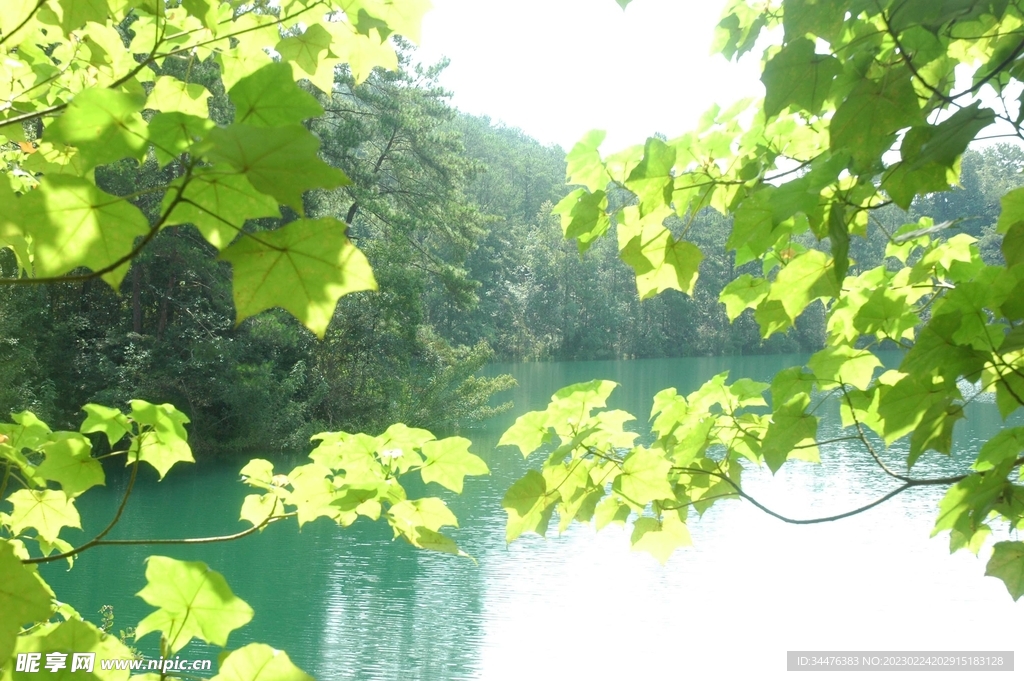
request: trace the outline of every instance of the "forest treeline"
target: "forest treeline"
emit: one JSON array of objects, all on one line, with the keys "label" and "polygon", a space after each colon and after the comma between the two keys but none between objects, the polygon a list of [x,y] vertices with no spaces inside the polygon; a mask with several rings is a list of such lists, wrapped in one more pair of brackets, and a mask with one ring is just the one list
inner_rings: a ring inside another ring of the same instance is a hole
[{"label": "forest treeline", "polygon": [[[710,210],[676,226],[706,254],[692,298],[674,291],[638,301],[632,269],[619,260],[614,238],[601,240],[582,257],[566,239],[552,208],[565,194],[565,151],[541,144],[520,131],[454,110],[437,80],[444,65],[420,67],[404,45],[399,71],[376,71],[360,86],[340,70],[332,97],[319,97],[326,114],[308,124],[321,141],[323,159],[348,174],[352,184],[307,196],[305,213],[345,219],[350,235],[372,264],[380,290],[344,296],[322,343],[287,314],[262,314],[235,327],[229,264],[214,259],[215,252],[191,225],[163,230],[133,263],[118,295],[99,280],[44,286],[10,286],[0,289],[0,412],[30,409],[54,427],[75,427],[84,403],[122,404],[131,397],[176,404],[191,417],[190,436],[196,451],[243,451],[302,448],[311,434],[324,430],[376,431],[395,421],[442,431],[473,425],[495,412],[511,377],[481,378],[476,375],[489,360],[576,360],[814,351],[823,343],[823,309],[812,305],[790,332],[762,340],[750,310],[730,325],[717,295],[721,288],[742,272],[724,246],[732,223]],[[1024,152],[1008,145],[968,151],[962,162],[962,188],[922,200],[912,210],[980,238],[985,257],[1001,258],[994,231],[1001,194],[1020,183]],[[97,183],[112,195],[137,195],[136,204],[154,220],[162,207],[148,200],[145,188],[168,182],[180,170],[154,156],[140,166],[128,160],[97,170]],[[891,207],[868,225],[866,237],[850,243],[856,270],[880,263],[888,234],[917,217]],[[209,108],[214,119],[231,119],[230,105],[208,64],[189,75],[215,93]],[[0,263],[4,276],[16,275],[14,258],[4,251]],[[287,217],[251,221],[246,229],[268,229]]]}]

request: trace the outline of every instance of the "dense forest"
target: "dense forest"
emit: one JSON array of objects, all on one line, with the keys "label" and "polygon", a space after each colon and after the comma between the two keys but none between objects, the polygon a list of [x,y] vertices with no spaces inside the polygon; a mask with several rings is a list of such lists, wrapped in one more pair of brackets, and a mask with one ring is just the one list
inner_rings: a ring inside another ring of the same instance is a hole
[{"label": "dense forest", "polygon": [[[73,424],[83,403],[122,404],[131,397],[177,404],[191,417],[190,437],[197,451],[218,452],[302,447],[312,433],[329,429],[376,431],[395,421],[446,431],[473,425],[494,412],[510,377],[480,378],[475,375],[489,360],[573,360],[814,351],[824,343],[824,311],[820,304],[807,309],[791,332],[763,340],[750,310],[731,325],[717,296],[723,286],[756,264],[736,268],[726,245],[732,222],[710,209],[674,226],[705,252],[694,297],[671,291],[648,300],[638,300],[632,270],[619,259],[615,238],[601,240],[581,256],[551,211],[565,193],[565,151],[539,143],[520,131],[454,110],[438,79],[445,65],[420,66],[411,47],[403,45],[398,71],[375,70],[363,84],[341,75],[330,98],[317,94],[325,115],[310,122],[325,161],[344,171],[353,182],[336,190],[310,193],[306,214],[343,218],[350,226],[349,235],[369,259],[381,290],[344,296],[322,343],[288,314],[264,314],[235,326],[229,265],[210,258],[216,252],[202,236],[218,228],[201,214],[186,216],[189,224],[163,230],[131,267],[118,295],[97,281],[0,289],[0,338],[7,361],[0,365],[0,412],[30,409],[56,428]],[[880,263],[888,234],[922,214],[979,238],[986,259],[1001,258],[993,230],[1001,195],[1020,182],[1024,153],[1014,145],[969,150],[963,158],[961,189],[920,199],[909,215],[895,207],[880,211],[849,251],[856,269]],[[100,168],[96,182],[116,196],[139,195],[136,204],[151,216],[161,209],[146,202],[145,187],[165,183],[176,174],[175,163],[152,156],[141,168],[128,161]],[[215,74],[192,73],[212,91],[211,117],[228,120],[232,112]],[[265,220],[250,221],[251,229],[268,229],[288,219],[268,205]],[[10,277],[16,264],[8,251],[1,268]]]}]

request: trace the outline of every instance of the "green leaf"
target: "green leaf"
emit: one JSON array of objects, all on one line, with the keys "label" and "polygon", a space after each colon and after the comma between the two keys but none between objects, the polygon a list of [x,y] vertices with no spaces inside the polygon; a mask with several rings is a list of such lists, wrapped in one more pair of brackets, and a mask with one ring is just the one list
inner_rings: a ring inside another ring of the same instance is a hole
[{"label": "green leaf", "polygon": [[213,677],[213,681],[314,681],[313,678],[294,665],[286,653],[261,643],[252,643],[230,653],[221,660],[218,674]]},{"label": "green leaf", "polygon": [[0,424],[0,434],[7,436],[9,446],[19,451],[23,449],[36,450],[48,440],[51,432],[50,428],[33,413],[28,411],[23,411],[12,415],[13,424]]},{"label": "green leaf", "polygon": [[421,448],[426,459],[420,471],[424,483],[436,482],[457,493],[462,493],[464,477],[468,475],[488,475],[490,471],[485,462],[477,456],[469,452],[469,447],[472,443],[468,439],[460,437],[451,437],[425,443]]},{"label": "green leaf", "polygon": [[13,508],[9,522],[12,533],[17,536],[29,529],[35,529],[39,537],[52,543],[56,541],[63,527],[81,528],[80,517],[73,501],[62,491],[21,489],[7,496],[6,501],[12,504]]},{"label": "green leaf", "polygon": [[[66,618],[63,622],[39,629],[33,635],[23,636],[18,640],[17,653],[41,653],[41,673],[14,674],[14,678],[20,680],[43,676],[63,680],[93,679],[105,681],[129,681],[130,670],[105,670],[101,668],[100,660],[132,659],[133,653],[118,637],[104,632],[95,626],[82,620],[77,614],[60,613]],[[71,673],[74,653],[93,653],[95,657],[92,674],[81,670]],[[64,655],[67,664],[65,668],[55,673],[45,670],[46,657],[50,654]]]},{"label": "green leaf", "polygon": [[985,576],[993,576],[1002,580],[1015,602],[1024,594],[1024,543],[1016,541],[1004,541],[994,544],[992,555],[986,567]]},{"label": "green leaf", "polygon": [[776,240],[778,235],[773,233],[774,225],[774,195],[778,190],[770,186],[760,190],[742,202],[736,210],[733,222],[733,227],[725,248],[736,250],[736,266],[741,265],[762,255]]},{"label": "green leaf", "polygon": [[607,196],[603,190],[597,190],[592,193],[578,188],[562,199],[552,210],[553,214],[560,215],[563,232],[566,239],[576,239],[580,253],[584,252],[594,240],[605,234],[610,227],[610,220],[606,212],[608,204]]},{"label": "green leaf", "polygon": [[913,466],[921,455],[928,450],[934,450],[943,454],[950,454],[952,449],[954,424],[959,420],[965,418],[962,406],[953,402],[952,398],[948,398],[940,402],[932,404],[922,417],[920,422],[912,434],[907,462],[908,468]]},{"label": "green leaf", "polygon": [[428,497],[414,500],[404,500],[391,507],[388,512],[389,521],[393,526],[396,537],[400,534],[418,527],[424,527],[431,530],[436,531],[445,526],[458,527],[458,520],[441,498]]},{"label": "green leaf", "polygon": [[781,406],[775,406],[771,417],[771,421],[765,434],[762,445],[762,453],[767,464],[773,473],[777,472],[786,461],[791,458],[809,459],[814,460],[817,456],[817,446],[815,445],[819,421],[818,417],[805,413],[805,401],[791,401]]},{"label": "green leaf", "polygon": [[157,610],[143,619],[136,628],[136,637],[141,638],[158,630],[166,638],[170,654],[174,654],[194,638],[199,638],[209,643],[223,647],[227,645],[228,637],[232,631],[246,624],[252,619],[253,610],[233,593],[222,576],[202,562],[187,562],[161,556],[150,556],[146,561],[146,585],[137,595]]},{"label": "green leaf", "polygon": [[206,138],[206,154],[214,162],[227,164],[245,175],[254,188],[303,213],[302,193],[312,189],[332,189],[350,183],[343,172],[324,163],[318,156],[319,140],[302,125],[290,125],[266,128],[236,124],[212,130]]},{"label": "green leaf", "polygon": [[515,482],[507,491],[502,501],[502,506],[508,514],[506,529],[506,541],[510,543],[525,532],[532,532],[544,536],[556,503],[559,499],[558,493],[554,491],[548,493],[545,480],[541,473],[535,470],[529,470],[526,475]]},{"label": "green leaf", "polygon": [[103,433],[106,437],[111,448],[125,436],[131,432],[131,425],[127,418],[120,410],[106,406],[90,403],[81,408],[87,415],[80,428],[80,433]]},{"label": "green leaf", "polygon": [[107,0],[58,0],[57,5],[59,9],[60,25],[66,35],[73,30],[85,26],[87,22],[96,22],[103,25],[107,21],[109,10]]},{"label": "green leaf", "polygon": [[834,204],[829,212],[829,229],[830,249],[833,256],[833,263],[836,281],[841,283],[845,277],[849,267],[849,260],[848,256],[849,250],[850,234],[844,216],[844,212]]},{"label": "green leaf", "polygon": [[[218,250],[224,249],[241,233],[246,220],[265,217],[281,217],[277,202],[271,197],[255,189],[244,176],[225,166],[199,169],[190,179],[175,181],[165,196],[163,208],[165,212],[173,206],[165,222],[167,226],[189,223],[194,224],[206,240]],[[179,199],[175,189],[185,184]]]},{"label": "green leaf", "polygon": [[566,156],[567,167],[566,171],[567,183],[571,185],[577,184],[585,186],[592,193],[603,192],[611,180],[600,154],[599,148],[606,135],[605,131],[597,130],[591,130],[580,141],[576,143]]},{"label": "green leaf", "polygon": [[[325,112],[315,98],[297,86],[293,78],[291,68],[285,63],[273,63],[238,81],[227,94],[235,107],[235,123],[264,127],[272,127],[298,123],[321,115]],[[311,28],[323,30],[318,24]]]},{"label": "green leaf", "polygon": [[997,232],[1005,234],[1015,225],[1020,222],[1024,222],[1024,186],[1008,192],[1002,196],[1000,200],[1001,210],[997,224]]},{"label": "green leaf", "polygon": [[812,356],[807,365],[813,372],[823,390],[832,390],[838,384],[848,384],[865,391],[871,382],[875,369],[881,367],[881,363],[874,354],[866,350],[857,350],[845,345],[828,347]]},{"label": "green leaf", "polygon": [[213,122],[207,119],[175,112],[170,113],[159,113],[150,120],[148,128],[149,141],[153,145],[158,162],[163,166],[180,156],[191,148],[194,143],[204,138],[214,126]]},{"label": "green leaf", "polygon": [[42,447],[45,457],[44,462],[37,467],[38,475],[59,483],[69,498],[74,498],[95,485],[105,485],[105,477],[102,466],[99,461],[91,456],[91,444],[82,434],[71,432],[58,432],[51,435],[52,440]]},{"label": "green leaf", "polygon": [[948,394],[944,385],[929,378],[923,380],[912,374],[904,377],[882,394],[877,411],[883,426],[883,434],[888,445],[911,432],[920,424],[928,410],[934,405],[942,402]]},{"label": "green leaf", "polygon": [[800,367],[790,367],[777,373],[773,379],[771,385],[772,407],[776,409],[787,404],[796,397],[802,405],[806,405],[815,386],[816,380],[815,375],[805,371]]},{"label": "green leaf", "polygon": [[629,506],[625,504],[615,495],[608,495],[595,506],[594,519],[595,527],[598,531],[611,524],[623,525],[630,516],[631,510]]},{"label": "green leaf", "polygon": [[813,41],[800,37],[787,43],[765,66],[761,79],[765,86],[766,93],[764,107],[766,116],[775,116],[788,106],[794,105],[813,115],[819,113],[831,89],[833,79],[843,71],[838,59],[827,54],[817,54]]},{"label": "green leaf", "polygon": [[330,322],[339,298],[352,292],[377,289],[377,285],[365,256],[345,237],[345,224],[333,218],[326,217],[317,219],[299,219],[275,230],[248,236],[223,250],[220,257],[232,264],[234,278],[233,286],[237,323],[264,310],[276,307],[284,308],[322,339]]},{"label": "green leaf", "polygon": [[424,498],[412,501],[404,500],[392,506],[388,513],[388,519],[394,531],[395,537],[402,536],[415,547],[469,557],[457,547],[454,541],[437,532],[440,527],[449,526],[458,527],[458,521],[442,500],[435,498]]},{"label": "green leaf", "polygon": [[1012,466],[1012,462],[1006,462],[1000,466],[984,472],[972,474],[955,484],[948,490],[939,504],[939,513],[932,532],[932,537],[944,530],[955,530],[968,539],[983,527],[988,514],[1002,498],[1006,490],[1011,486],[1006,477]]},{"label": "green leaf", "polygon": [[59,276],[82,265],[96,271],[109,267],[124,259],[123,263],[101,277],[116,290],[128,269],[127,257],[131,252],[136,238],[147,233],[149,229],[148,221],[138,208],[124,200],[104,192],[87,179],[66,175],[48,175],[41,178],[39,188],[19,200],[17,209],[22,224],[30,226],[35,255],[34,264],[36,276],[44,277]]},{"label": "green leaf", "polygon": [[[329,53],[333,39],[331,33],[320,24],[312,24],[299,34],[289,36],[278,42],[275,48],[285,62],[292,62],[307,74],[312,75],[317,73],[322,57]],[[262,68],[258,73],[268,68],[282,66],[289,82],[294,86],[293,70],[286,64],[271,64]],[[297,122],[304,119],[299,118],[288,122]],[[240,118],[236,114],[236,122],[242,122]]]},{"label": "green leaf", "polygon": [[1002,241],[1001,248],[1006,264],[1007,268],[1011,268],[1019,264],[1024,263],[1024,222],[1016,223],[1007,229]]},{"label": "green leaf", "polygon": [[640,216],[645,215],[671,204],[674,185],[674,177],[672,169],[676,156],[676,149],[657,138],[651,137],[645,143],[643,159],[631,172],[625,183],[626,187],[636,195],[640,202]]},{"label": "green leaf", "polygon": [[672,499],[675,495],[668,480],[672,465],[663,455],[656,450],[638,447],[624,459],[622,473],[613,484],[613,489],[625,499],[639,507],[643,507],[652,501],[662,499]]},{"label": "green leaf", "polygon": [[692,295],[703,253],[694,245],[682,240],[675,240],[669,230],[662,226],[662,222],[671,213],[670,208],[664,207],[641,218],[636,207],[630,207],[624,210],[624,220],[617,226],[620,252],[620,258],[634,269],[639,296],[643,300],[669,289],[679,290]]},{"label": "green leaf", "polygon": [[148,138],[146,125],[139,113],[143,109],[144,100],[140,97],[104,87],[91,87],[77,94],[63,114],[47,127],[43,135],[43,141],[67,144],[76,147],[86,169],[116,161],[126,157],[141,160],[145,154]]},{"label": "green leaf", "polygon": [[800,315],[810,302],[818,298],[838,295],[839,287],[833,267],[824,253],[814,250],[810,250],[797,256],[780,270],[771,286],[769,295],[759,308],[769,302],[778,301],[791,322]]},{"label": "green leaf", "polygon": [[843,151],[850,153],[856,172],[862,172],[878,164],[880,156],[891,146],[898,130],[921,122],[920,106],[908,72],[893,69],[881,80],[862,79],[839,105],[829,124],[830,146],[833,153]]},{"label": "green leaf", "polygon": [[145,108],[168,113],[175,112],[204,119],[209,117],[208,100],[212,94],[202,85],[191,83],[187,83],[171,76],[160,76],[156,79],[153,89],[146,100]]},{"label": "green leaf", "polygon": [[767,296],[771,285],[766,279],[753,277],[749,274],[742,274],[724,287],[720,293],[719,300],[726,308],[726,314],[730,321],[734,321],[744,310],[756,308],[759,303]]},{"label": "green leaf", "polygon": [[635,523],[631,538],[632,550],[637,551],[644,551],[650,554],[664,565],[675,550],[691,545],[692,541],[687,526],[679,519],[678,514],[668,513],[661,522],[654,518],[644,517],[638,518]]},{"label": "green leaf", "polygon": [[517,446],[525,459],[544,444],[550,442],[552,437],[548,422],[548,416],[546,411],[532,411],[518,417],[513,425],[502,434],[497,446]]},{"label": "green leaf", "polygon": [[239,519],[249,523],[254,527],[259,526],[265,522],[274,514],[284,510],[277,495],[272,493],[267,493],[262,495],[256,494],[247,495],[243,501]]},{"label": "green leaf", "polygon": [[931,133],[913,158],[908,158],[916,168],[930,164],[935,164],[945,167],[951,167],[980,132],[995,121],[995,111],[982,107],[979,101],[960,109],[937,125],[931,127]]},{"label": "green leaf", "polygon": [[14,647],[15,639],[22,626],[49,619],[51,612],[51,595],[34,569],[21,563],[21,559],[15,554],[14,545],[9,541],[0,539],[0,574],[3,578],[0,582],[0,659],[8,660]]},{"label": "green leaf", "polygon": [[984,471],[999,467],[1007,461],[1015,460],[1024,449],[1024,427],[1016,427],[1002,430],[984,443],[973,466],[977,471]]},{"label": "green leaf", "polygon": [[140,427],[140,433],[133,441],[125,464],[130,466],[136,460],[148,463],[156,469],[161,480],[176,462],[195,462],[187,440],[187,434],[183,426],[190,421],[186,415],[169,404],[155,405],[142,400],[130,400],[131,417]]}]

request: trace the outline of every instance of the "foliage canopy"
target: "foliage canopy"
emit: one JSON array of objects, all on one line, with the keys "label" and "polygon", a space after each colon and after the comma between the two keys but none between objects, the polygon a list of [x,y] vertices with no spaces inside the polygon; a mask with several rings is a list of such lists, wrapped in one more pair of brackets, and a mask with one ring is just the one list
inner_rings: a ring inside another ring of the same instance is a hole
[{"label": "foliage canopy", "polygon": [[[799,0],[759,3],[738,0],[730,5],[717,29],[716,49],[729,58],[760,52],[765,98],[707,112],[697,129],[673,140],[650,137],[645,144],[603,156],[600,131],[588,134],[568,154],[569,182],[579,186],[556,207],[565,233],[583,252],[615,226],[620,257],[634,269],[641,298],[670,289],[692,292],[703,253],[686,238],[698,215],[709,208],[734,217],[728,248],[735,251],[735,264],[758,263],[760,272],[743,274],[723,288],[719,297],[731,319],[751,309],[764,338],[792,327],[800,313],[820,301],[826,312],[827,344],[802,367],[791,367],[765,385],[719,376],[685,398],[670,389],[655,396],[651,417],[657,438],[651,447],[635,446],[621,424],[632,416],[599,411],[611,387],[581,384],[554,396],[547,410],[524,415],[502,440],[528,455],[556,437],[559,444],[540,471],[531,471],[506,496],[510,539],[527,530],[543,533],[555,508],[564,527],[574,519],[602,524],[635,514],[633,546],[651,549],[663,559],[689,539],[684,526],[690,507],[700,514],[719,499],[741,497],[756,503],[742,489],[743,460],[776,471],[790,459],[818,460],[823,448],[817,430],[823,405],[838,400],[845,432],[828,443],[857,444],[893,482],[893,490],[866,509],[917,485],[948,485],[934,532],[949,531],[951,548],[979,551],[989,533],[1016,529],[1024,519],[1017,428],[1007,428],[980,451],[971,471],[939,479],[914,477],[912,467],[922,456],[951,453],[953,430],[966,404],[992,392],[1004,420],[1024,405],[1024,259],[1024,208],[1015,189],[1004,195],[997,228],[1002,237],[1001,253],[986,263],[974,238],[962,230],[963,216],[936,224],[929,216],[888,233],[884,261],[872,267],[851,260],[851,246],[871,228],[887,229],[877,214],[892,204],[903,209],[957,184],[966,147],[978,137],[1024,139],[1024,111],[1017,97],[1024,44],[1020,3],[982,0],[950,3],[874,2],[836,3]],[[1002,578],[1015,599],[1021,597],[1021,542],[1009,539],[996,543],[987,573]],[[886,370],[875,353],[888,347],[905,350],[899,368]],[[902,455],[904,466],[894,466],[888,450]],[[583,408],[567,411],[568,399]]]},{"label": "foliage canopy", "polygon": [[[819,407],[838,400],[848,443],[858,443],[895,485],[878,503],[916,485],[947,485],[934,532],[950,532],[951,548],[980,550],[986,537],[1024,523],[1021,428],[1007,428],[983,447],[969,472],[941,479],[913,477],[919,457],[948,453],[965,404],[991,392],[1005,418],[1024,405],[1024,189],[1005,193],[999,223],[1002,260],[987,262],[957,221],[922,220],[890,234],[883,264],[868,269],[851,258],[851,246],[887,204],[903,207],[956,183],[967,144],[991,130],[1021,139],[1024,111],[1014,96],[1024,61],[1024,9],[1008,0],[753,3],[737,0],[719,24],[717,48],[730,59],[760,50],[766,98],[709,113],[692,133],[604,156],[601,133],[590,133],[568,155],[570,193],[556,207],[565,235],[586,252],[614,227],[619,255],[634,270],[641,299],[674,289],[692,294],[705,253],[687,237],[699,214],[709,208],[734,217],[729,241],[737,265],[758,263],[761,273],[738,276],[719,297],[732,319],[750,308],[765,338],[788,329],[809,306],[823,305],[829,344],[804,366],[781,371],[769,385],[717,376],[688,397],[669,390],[656,395],[651,415],[656,441],[644,446],[624,426],[633,416],[603,407],[615,384],[599,380],[562,389],[545,410],[522,415],[501,442],[546,458],[506,492],[507,540],[546,530],[557,509],[560,530],[573,522],[632,523],[632,545],[663,560],[689,541],[688,518],[722,499],[741,497],[768,511],[742,489],[744,465],[765,465],[774,473],[792,459],[816,460],[828,446],[818,438]],[[377,67],[397,67],[392,33],[416,41],[423,0],[292,0],[282,3],[226,1],[16,0],[0,16],[0,51],[4,59],[0,114],[0,247],[13,252],[20,273],[3,285],[100,280],[117,290],[133,261],[164,228],[191,223],[231,269],[237,322],[273,307],[285,308],[322,339],[343,295],[376,287],[376,277],[340,217],[315,212],[315,191],[346,187],[350,178],[322,159],[316,119],[346,91],[335,92],[336,67],[355,85]],[[0,661],[26,651],[100,652],[103,657],[129,657],[131,652],[56,600],[33,566],[106,544],[136,541],[106,539],[124,510],[140,465],[151,465],[162,478],[175,464],[192,460],[182,411],[136,399],[124,410],[90,403],[79,432],[55,432],[29,411],[1,426]],[[382,519],[414,546],[459,554],[458,545],[439,531],[459,522],[439,497],[409,498],[401,481],[410,475],[460,493],[465,477],[489,472],[466,441],[396,424],[379,435],[321,432],[310,462],[283,474],[258,458],[241,470],[252,488],[240,512],[249,530],[191,542],[233,540],[287,518],[301,525],[324,516],[346,527],[360,517]],[[154,556],[141,597],[156,609],[139,624],[139,635],[160,632],[162,655],[171,656],[194,637],[222,647],[253,613],[207,565]],[[81,523],[74,499],[106,479],[93,449],[101,439],[131,467],[128,489],[110,525],[89,542],[74,548],[59,535]],[[254,643],[223,657],[220,674],[237,679],[301,678],[287,657]],[[1015,599],[1024,594],[1024,543],[1010,539],[997,542],[987,572],[1002,579]],[[168,171],[160,182],[124,196],[109,192],[97,178],[111,169],[130,170],[147,158]],[[875,352],[888,344],[906,350],[899,368],[885,371]],[[904,468],[887,464],[886,446],[904,454]],[[449,271],[453,290],[464,285],[459,271]],[[459,248],[455,234],[437,248]],[[151,219],[139,205],[159,205]],[[3,678],[20,676],[6,663]]]}]

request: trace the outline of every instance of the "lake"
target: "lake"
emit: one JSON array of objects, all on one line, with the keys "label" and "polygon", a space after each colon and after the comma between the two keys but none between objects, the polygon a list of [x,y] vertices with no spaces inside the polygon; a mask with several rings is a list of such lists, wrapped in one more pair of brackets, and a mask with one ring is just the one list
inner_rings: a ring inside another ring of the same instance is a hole
[{"label": "lake", "polygon": [[[783,678],[788,650],[1013,650],[1019,638],[1019,610],[1000,581],[983,576],[985,560],[964,552],[949,556],[947,537],[929,538],[941,489],[914,489],[860,516],[814,527],[787,525],[740,501],[724,501],[690,526],[695,546],[676,552],[664,568],[647,554],[630,552],[628,532],[575,525],[562,536],[526,537],[506,547],[501,496],[526,467],[516,448],[493,449],[501,433],[523,412],[544,407],[554,390],[575,382],[604,377],[620,383],[609,404],[638,416],[644,433],[654,393],[674,385],[684,395],[721,370],[767,382],[776,370],[805,359],[790,356],[500,365],[489,368],[516,376],[515,410],[466,435],[493,471],[490,477],[468,478],[463,496],[445,495],[463,527],[450,533],[478,562],[426,552],[392,540],[389,526],[362,520],[343,530],[323,518],[298,530],[291,520],[239,541],[199,547],[103,547],[85,552],[70,573],[63,562],[43,566],[44,575],[59,595],[95,623],[104,604],[114,607],[115,629],[133,625],[153,609],[134,595],[144,584],[144,558],[151,553],[204,562],[224,574],[235,593],[256,609],[252,623],[230,635],[229,648],[260,640],[287,651],[295,663],[319,679],[496,679]],[[177,537],[233,533],[245,527],[237,518],[242,499],[251,490],[237,481],[240,464],[177,466],[161,484],[146,470],[113,537]],[[790,461],[776,476],[753,474],[746,479],[746,490],[774,510],[799,518],[839,513],[867,503],[895,486],[864,453],[840,442],[822,449],[822,466]],[[954,457],[927,454],[913,471],[920,476],[963,472],[983,442],[1003,425],[994,404],[980,399],[967,406],[968,419],[958,425]],[[88,492],[80,502],[86,539],[105,525],[124,490],[125,476],[110,475],[107,488]],[[216,660],[216,649],[194,643],[179,654],[184,658]],[[836,407],[822,425],[820,440],[839,429]],[[138,644],[146,654],[155,654],[157,640],[153,634]],[[302,458],[280,457],[276,468],[285,472]],[[869,678],[880,679],[895,673],[875,672]]]}]

